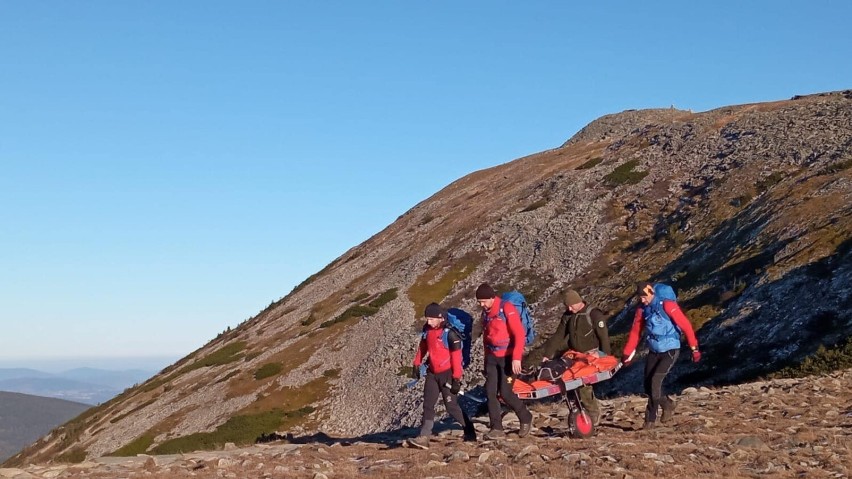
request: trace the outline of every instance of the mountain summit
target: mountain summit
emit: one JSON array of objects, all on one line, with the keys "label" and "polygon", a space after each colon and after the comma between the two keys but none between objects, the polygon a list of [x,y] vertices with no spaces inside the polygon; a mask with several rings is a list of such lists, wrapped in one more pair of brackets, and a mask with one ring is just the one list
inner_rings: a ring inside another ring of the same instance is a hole
[{"label": "mountain summit", "polygon": [[[618,344],[632,319],[630,299],[636,280],[663,280],[672,284],[698,333],[705,359],[697,365],[680,361],[671,375],[678,387],[737,383],[762,376],[801,361],[821,347],[842,345],[852,331],[852,242],[852,90],[796,97],[786,101],[732,106],[701,113],[669,109],[628,111],[595,120],[560,147],[467,175],[412,208],[381,232],[341,256],[255,317],[218,337],[148,381],[68,423],[6,463],[13,465],[56,460],[75,461],[107,455],[163,454],[220,447],[227,442],[249,444],[261,436],[289,431],[354,436],[398,429],[418,422],[421,389],[406,389],[403,374],[411,362],[424,306],[434,300],[476,313],[475,285],[488,280],[498,291],[523,290],[538,321],[539,342],[553,331],[562,309],[558,292],[570,286],[610,314],[610,330]],[[612,394],[639,390],[638,368],[628,368],[606,384]],[[469,388],[481,382],[481,345],[474,344],[473,366],[465,373]]]}]

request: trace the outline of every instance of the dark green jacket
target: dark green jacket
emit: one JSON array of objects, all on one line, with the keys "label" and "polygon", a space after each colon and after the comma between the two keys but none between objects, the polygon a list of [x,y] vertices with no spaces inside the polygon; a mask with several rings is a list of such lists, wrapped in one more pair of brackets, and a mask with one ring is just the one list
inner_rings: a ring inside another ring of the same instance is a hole
[{"label": "dark green jacket", "polygon": [[569,349],[581,352],[585,352],[598,348],[610,356],[611,350],[608,329],[606,325],[606,317],[601,310],[587,303],[580,312],[573,314],[566,310],[554,334],[548,339],[543,348],[543,355],[550,359],[560,356]]}]

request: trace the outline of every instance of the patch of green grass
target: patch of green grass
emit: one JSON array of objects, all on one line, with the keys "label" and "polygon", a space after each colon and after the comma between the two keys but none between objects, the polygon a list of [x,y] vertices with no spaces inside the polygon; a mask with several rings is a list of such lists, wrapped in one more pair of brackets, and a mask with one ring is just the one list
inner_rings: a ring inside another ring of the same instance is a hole
[{"label": "patch of green grass", "polygon": [[750,203],[753,198],[752,194],[747,193],[742,195],[738,196],[730,201],[731,206],[738,208],[742,207]]},{"label": "patch of green grass", "polygon": [[590,169],[596,166],[602,162],[604,158],[600,157],[594,157],[596,158],[592,158],[576,168],[577,170],[581,170]]},{"label": "patch of green grass", "polygon": [[240,353],[247,347],[245,341],[238,341],[227,345],[212,353],[198,360],[193,363],[182,368],[178,374],[183,374],[203,367],[207,367],[223,365],[239,360],[244,356]]},{"label": "patch of green grass", "polygon": [[844,342],[833,347],[827,348],[822,344],[813,355],[808,357],[798,365],[787,367],[774,373],[769,376],[771,378],[796,378],[814,375],[818,375],[852,367],[852,337],[848,337]]},{"label": "patch of green grass", "polygon": [[351,318],[369,317],[377,313],[384,305],[398,297],[397,288],[392,288],[382,293],[367,305],[362,304],[351,306],[335,318],[324,322],[320,324],[319,328],[326,328]]},{"label": "patch of green grass", "polygon": [[309,315],[308,317],[301,321],[301,325],[303,326],[307,326],[315,322],[316,320],[316,315],[315,317],[313,310]]},{"label": "patch of green grass", "polygon": [[679,248],[687,241],[687,237],[681,230],[678,224],[675,223],[668,226],[666,230],[666,240],[672,248]]},{"label": "patch of green grass", "polygon": [[408,291],[408,297],[414,304],[415,314],[419,316],[430,302],[440,302],[449,295],[455,285],[473,273],[484,258],[479,253],[470,253],[457,261],[445,271],[440,262],[433,265],[423,274],[417,278]]},{"label": "patch of green grass", "polygon": [[82,463],[86,458],[86,451],[81,447],[75,447],[57,457],[57,462],[62,463],[70,463],[75,464]]},{"label": "patch of green grass", "polygon": [[380,308],[389,302],[397,298],[398,296],[398,288],[393,288],[384,292],[375,299],[368,304],[371,308]]},{"label": "patch of green grass", "polygon": [[705,323],[714,318],[722,311],[720,309],[711,305],[705,305],[698,308],[687,311],[686,315],[692,326],[694,331],[698,331]]},{"label": "patch of green grass", "polygon": [[224,382],[233,377],[237,375],[241,372],[239,369],[230,372],[220,379],[216,381],[216,385],[217,384]]},{"label": "patch of green grass", "polygon": [[348,308],[334,319],[328,320],[320,324],[319,328],[326,328],[338,323],[342,322],[350,318],[359,317],[368,317],[378,312],[379,308],[361,305],[357,305]]},{"label": "patch of green grass", "polygon": [[639,160],[630,160],[619,166],[610,173],[604,176],[604,180],[611,186],[615,187],[616,186],[637,184],[648,175],[648,171],[635,171],[635,169],[639,164]]},{"label": "patch of green grass", "polygon": [[355,297],[350,301],[353,303],[360,303],[369,298],[370,294],[365,292],[361,293]]},{"label": "patch of green grass", "polygon": [[152,453],[157,454],[174,454],[185,453],[200,450],[212,450],[222,448],[226,442],[231,442],[238,445],[253,444],[259,436],[275,432],[285,420],[304,417],[314,411],[314,407],[306,406],[294,411],[285,411],[278,409],[255,414],[239,415],[232,417],[213,432],[203,433],[197,433],[169,440],[153,448]]},{"label": "patch of green grass", "polygon": [[778,184],[786,175],[782,172],[776,172],[778,171],[772,173],[768,176],[763,178],[757,182],[756,186],[758,193],[762,193],[766,191],[770,188]]},{"label": "patch of green grass", "polygon": [[150,446],[154,443],[154,435],[150,433],[146,433],[117,450],[107,455],[114,456],[126,457],[135,456],[138,454],[145,454]]},{"label": "patch of green grass", "polygon": [[274,376],[278,375],[282,369],[282,365],[279,363],[267,363],[260,367],[254,374],[255,380],[260,380]]}]

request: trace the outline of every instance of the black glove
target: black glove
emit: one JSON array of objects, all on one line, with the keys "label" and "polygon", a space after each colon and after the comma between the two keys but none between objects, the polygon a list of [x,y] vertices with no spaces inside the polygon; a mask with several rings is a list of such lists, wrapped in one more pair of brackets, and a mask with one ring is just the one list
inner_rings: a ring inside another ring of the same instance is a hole
[{"label": "black glove", "polygon": [[454,378],[451,383],[450,392],[454,395],[458,394],[461,389],[461,385],[460,380]]},{"label": "black glove", "polygon": [[416,366],[412,366],[411,373],[410,371],[409,377],[413,379],[418,380],[421,378],[420,370],[420,366],[414,365]]}]

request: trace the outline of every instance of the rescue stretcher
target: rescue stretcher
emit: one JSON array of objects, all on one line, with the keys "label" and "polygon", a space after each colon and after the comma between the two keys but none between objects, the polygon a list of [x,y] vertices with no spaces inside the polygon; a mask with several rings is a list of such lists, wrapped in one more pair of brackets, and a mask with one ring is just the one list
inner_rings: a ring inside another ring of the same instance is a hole
[{"label": "rescue stretcher", "polygon": [[531,376],[516,378],[513,382],[513,391],[521,400],[536,400],[560,394],[569,408],[569,414],[566,419],[569,433],[572,437],[586,438],[592,435],[594,431],[594,425],[591,417],[583,407],[579,397],[578,389],[585,385],[590,385],[610,379],[622,367],[622,363],[614,356],[607,355],[598,351],[583,353],[575,351],[567,351],[561,359],[570,361],[570,366],[559,376],[553,379],[542,379],[542,370]]}]

